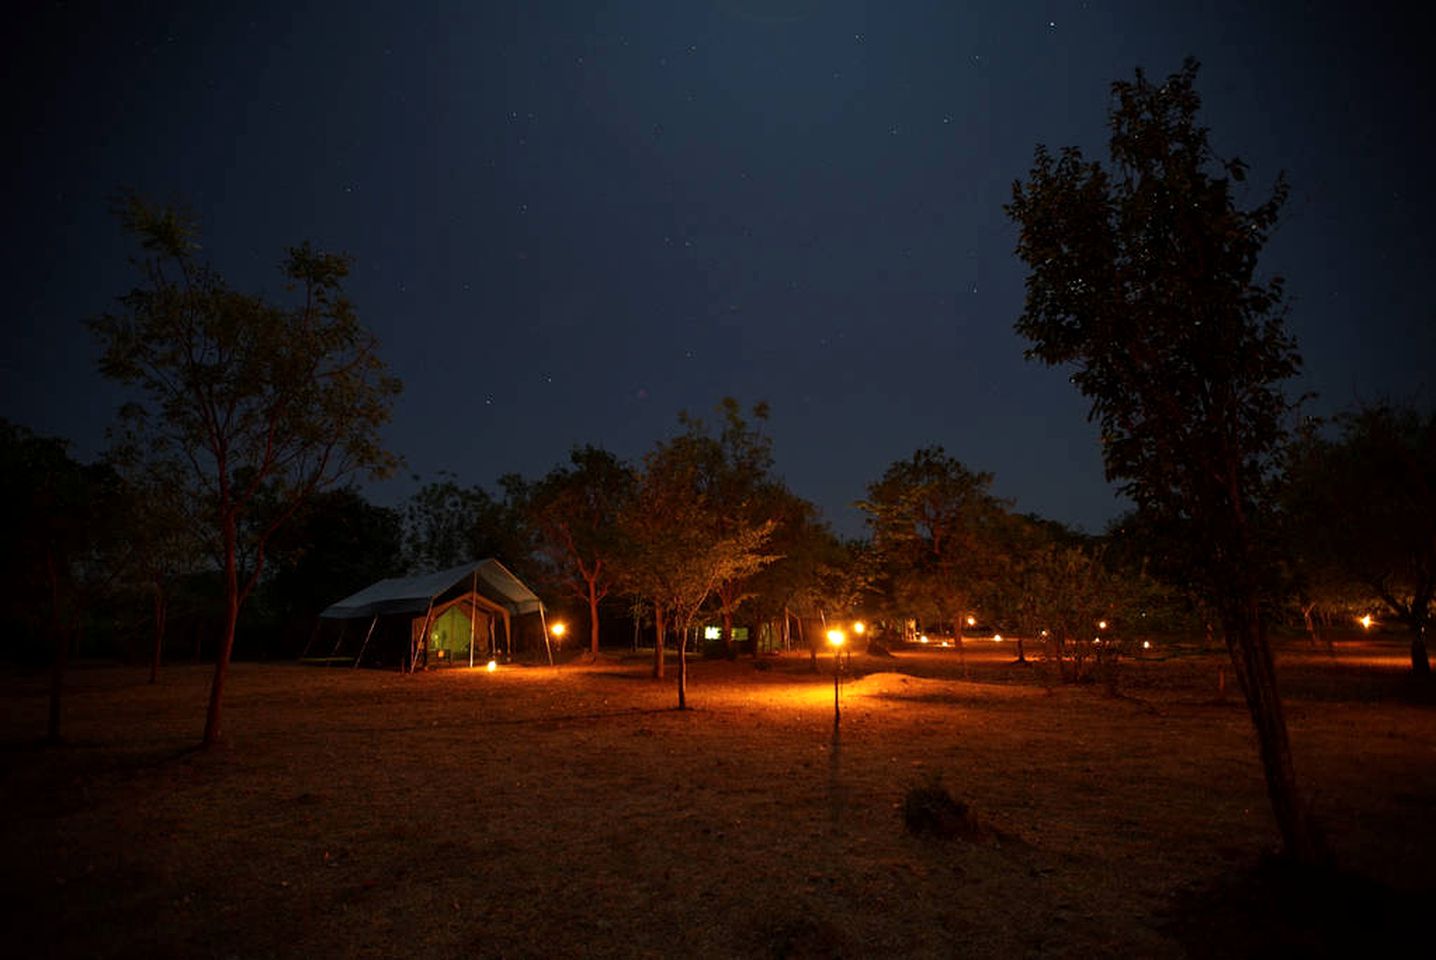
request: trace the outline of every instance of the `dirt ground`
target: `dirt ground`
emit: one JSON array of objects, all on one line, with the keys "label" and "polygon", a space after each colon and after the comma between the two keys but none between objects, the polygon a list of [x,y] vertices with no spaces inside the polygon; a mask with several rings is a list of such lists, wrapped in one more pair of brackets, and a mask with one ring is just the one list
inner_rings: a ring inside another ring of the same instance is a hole
[{"label": "dirt ground", "polygon": [[[86,665],[71,671],[63,746],[44,747],[45,677],[0,672],[5,955],[17,957],[1148,957],[1385,955],[1426,921],[1436,854],[1436,700],[1406,679],[1405,647],[1398,639],[1339,642],[1333,654],[1292,642],[1279,658],[1298,775],[1334,857],[1331,869],[1295,870],[1268,856],[1277,842],[1245,710],[1230,682],[1221,689],[1221,653],[1172,647],[1123,667],[1119,697],[1099,687],[1054,685],[1043,666],[1013,666],[1011,644],[975,647],[964,672],[950,650],[853,657],[835,730],[831,657],[812,674],[805,655],[692,665],[689,712],[676,712],[673,683],[649,680],[642,659],[416,674],[239,663],[230,675],[223,746],[197,752],[210,669],[175,665],[152,687],[143,669]],[[970,809],[977,835],[946,839],[905,829],[904,797],[935,782]]]}]

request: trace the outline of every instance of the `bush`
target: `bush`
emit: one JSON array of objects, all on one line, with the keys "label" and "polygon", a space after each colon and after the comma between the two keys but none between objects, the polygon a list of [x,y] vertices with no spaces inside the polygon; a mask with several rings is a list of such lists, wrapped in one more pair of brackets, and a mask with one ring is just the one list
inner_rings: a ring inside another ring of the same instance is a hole
[{"label": "bush", "polygon": [[909,788],[903,801],[903,818],[907,830],[917,836],[931,836],[946,840],[954,837],[971,840],[977,838],[982,832],[977,820],[966,803],[953,798],[941,781],[941,775],[933,775],[926,783]]}]

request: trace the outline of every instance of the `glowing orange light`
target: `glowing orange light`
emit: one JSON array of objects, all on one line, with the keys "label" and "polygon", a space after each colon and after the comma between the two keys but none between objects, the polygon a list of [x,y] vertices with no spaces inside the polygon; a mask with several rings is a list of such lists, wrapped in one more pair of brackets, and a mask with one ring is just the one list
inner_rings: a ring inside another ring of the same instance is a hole
[{"label": "glowing orange light", "polygon": [[924,634],[918,636],[919,643],[926,644],[930,642],[928,637]]},{"label": "glowing orange light", "polygon": [[1003,642],[1003,637],[999,634],[995,634],[992,638],[993,642],[997,642],[998,643]]},{"label": "glowing orange light", "polygon": [[1369,630],[1374,621],[1370,614],[1366,614],[1357,620],[1359,621],[1365,630]]},{"label": "glowing orange light", "polygon": [[864,634],[866,629],[865,623],[861,621],[854,621],[852,628],[854,633],[860,636]]},{"label": "glowing orange light", "polygon": [[1150,649],[1151,646],[1150,641],[1146,641],[1144,640],[1142,645],[1143,649]]},{"label": "glowing orange light", "polygon": [[557,622],[552,625],[551,630],[552,635],[556,638],[561,638],[565,635],[567,627],[563,622]]},{"label": "glowing orange light", "polygon": [[829,644],[835,647],[840,647],[846,642],[846,635],[842,630],[836,629],[832,629],[827,632],[827,640]]},{"label": "glowing orange light", "polygon": [[1099,620],[1098,625],[1099,630],[1105,630],[1108,626],[1108,622],[1105,620]]},{"label": "glowing orange light", "polygon": [[976,625],[976,620],[974,616],[970,615],[966,618],[967,625],[971,627]]},{"label": "glowing orange light", "polygon": [[486,670],[491,673],[496,671],[497,667],[496,661],[491,659],[487,662],[486,666]]}]

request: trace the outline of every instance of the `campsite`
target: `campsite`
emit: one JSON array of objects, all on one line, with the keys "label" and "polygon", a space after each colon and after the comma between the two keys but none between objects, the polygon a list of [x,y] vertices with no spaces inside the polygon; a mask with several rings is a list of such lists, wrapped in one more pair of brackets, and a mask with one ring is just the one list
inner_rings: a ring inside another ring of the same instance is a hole
[{"label": "campsite", "polygon": [[[1010,644],[969,650],[965,680],[951,652],[903,650],[888,658],[856,654],[840,686],[840,724],[835,729],[831,656],[812,671],[806,654],[694,662],[688,711],[675,711],[672,682],[651,679],[647,658],[612,654],[495,669],[374,670],[240,662],[233,666],[226,741],[217,749],[195,750],[197,716],[206,696],[207,666],[172,665],[152,687],[140,669],[90,663],[72,669],[65,747],[42,748],[45,678],[12,670],[3,674],[5,905],[12,957],[466,957],[1261,956],[1278,944],[1290,955],[1325,956],[1376,955],[1417,922],[1432,891],[1436,711],[1407,677],[1399,640],[1348,638],[1326,651],[1292,639],[1277,647],[1297,766],[1335,864],[1321,882],[1286,875],[1268,856],[1277,841],[1242,697],[1222,683],[1226,652],[1184,643],[1124,664],[1116,697],[1099,686],[1049,683],[1043,665],[1013,666]],[[967,829],[947,837],[907,829],[903,809],[914,791],[936,783],[966,806]]]}]

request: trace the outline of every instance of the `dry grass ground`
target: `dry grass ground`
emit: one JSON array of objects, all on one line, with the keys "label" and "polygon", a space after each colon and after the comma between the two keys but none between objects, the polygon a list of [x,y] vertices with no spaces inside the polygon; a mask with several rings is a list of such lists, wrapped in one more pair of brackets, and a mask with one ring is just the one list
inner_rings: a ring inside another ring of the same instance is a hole
[{"label": "dry grass ground", "polygon": [[[694,664],[688,713],[675,712],[673,685],[648,680],[641,660],[414,675],[237,663],[230,682],[224,747],[197,753],[209,670],[174,666],[152,687],[141,670],[97,666],[73,671],[63,747],[39,746],[46,701],[42,676],[0,675],[6,955],[42,957],[560,957],[1201,956],[1381,954],[1429,903],[1436,838],[1436,706],[1404,679],[1403,648],[1395,643],[1340,643],[1334,657],[1293,645],[1280,659],[1299,776],[1341,871],[1293,873],[1262,858],[1276,840],[1245,712],[1235,691],[1218,692],[1219,655],[1195,651],[1126,665],[1120,698],[1093,687],[1049,686],[1042,668],[1011,666],[1009,646],[986,645],[963,680],[953,655],[855,656],[835,735],[830,673],[810,674],[805,657]],[[905,793],[936,778],[978,818],[979,836],[945,840],[906,832],[901,811]]]}]

